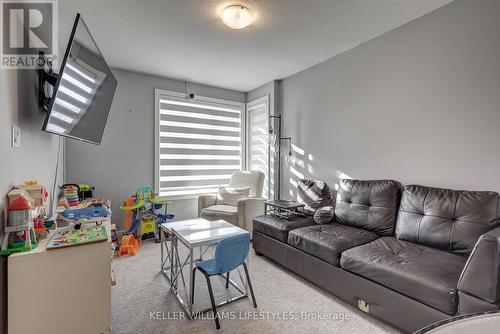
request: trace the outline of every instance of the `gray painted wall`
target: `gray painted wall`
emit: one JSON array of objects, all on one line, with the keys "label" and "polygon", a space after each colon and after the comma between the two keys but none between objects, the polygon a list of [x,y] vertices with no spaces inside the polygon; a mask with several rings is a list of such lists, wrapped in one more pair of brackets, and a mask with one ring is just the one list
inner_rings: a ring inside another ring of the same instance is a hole
[{"label": "gray painted wall", "polygon": [[[282,195],[295,197],[293,181],[302,176],[323,179],[332,185],[345,176],[368,179],[393,178],[406,184],[417,183],[443,187],[500,191],[500,153],[497,147],[500,137],[497,127],[500,122],[500,24],[497,19],[500,13],[500,2],[493,0],[457,0],[451,4],[342,54],[279,82],[273,81],[246,94],[202,85],[190,85],[196,94],[245,102],[269,94],[274,113],[284,113],[284,136],[293,136],[298,162],[292,169],[283,164]],[[101,147],[68,140],[67,167],[67,181],[86,182],[97,185],[98,196],[109,197],[114,201],[114,222],[123,222],[123,216],[117,208],[123,198],[134,192],[139,185],[153,184],[153,170],[154,88],[184,92],[185,82],[114,69],[119,84]],[[196,216],[196,204],[194,200],[175,201],[172,209],[181,219]]]},{"label": "gray painted wall", "polygon": [[305,152],[297,155],[303,161],[295,166],[295,174],[289,170],[282,175],[283,194],[295,196],[294,186],[289,181],[300,175],[323,179],[332,185],[337,182],[340,175],[345,174],[354,178],[371,179],[391,178],[402,182],[463,189],[500,191],[500,0],[458,0],[450,4],[364,44],[286,79],[281,82],[281,101],[286,133],[292,135],[295,144]]},{"label": "gray painted wall", "polygon": [[[0,168],[0,225],[1,235],[3,231],[3,226],[6,220],[8,203],[7,192],[11,190],[14,185],[20,184],[27,179],[37,179],[51,191],[54,178],[59,137],[41,131],[45,114],[38,106],[37,76],[35,71],[29,70],[0,70],[0,155],[1,159]],[[21,128],[21,148],[11,148],[11,127],[13,123]],[[60,171],[57,184],[61,184],[64,166],[63,157],[63,150],[61,150]]]},{"label": "gray painted wall", "polygon": [[[101,145],[97,146],[72,140],[67,140],[66,178],[67,182],[88,183],[96,186],[97,196],[112,199],[113,221],[121,228],[124,217],[123,213],[118,209],[124,199],[134,193],[140,187],[144,185],[154,186],[154,89],[161,89],[181,92],[185,92],[185,82],[121,70],[113,70],[117,80],[118,84]],[[189,84],[189,90],[197,95],[243,102],[247,101],[245,93],[196,84]],[[168,208],[180,219],[197,217],[197,200],[189,200],[177,200]]]}]

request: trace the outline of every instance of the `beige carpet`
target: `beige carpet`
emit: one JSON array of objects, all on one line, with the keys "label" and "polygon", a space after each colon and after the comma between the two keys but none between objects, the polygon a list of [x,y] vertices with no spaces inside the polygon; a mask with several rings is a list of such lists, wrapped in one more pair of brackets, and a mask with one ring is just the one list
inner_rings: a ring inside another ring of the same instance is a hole
[{"label": "beige carpet", "polygon": [[[203,318],[194,320],[180,319],[182,309],[170,289],[166,279],[160,272],[160,246],[152,241],[146,241],[135,257],[122,257],[114,259],[112,265],[116,275],[117,283],[112,289],[112,309],[113,333],[119,334],[140,333],[149,334],[172,333],[367,333],[371,334],[382,333],[399,333],[397,330],[361,312],[264,257],[256,257],[252,249],[249,254],[250,274],[257,300],[258,308],[254,310],[250,299],[246,298],[224,306],[217,310],[227,317],[221,321],[221,330],[217,331],[210,312],[204,314]],[[195,301],[196,307],[206,307],[210,305],[204,277],[199,274],[196,281]],[[225,296],[236,293],[235,288],[225,289],[223,279],[215,276],[212,280],[217,301],[224,300]],[[231,274],[236,280],[238,276],[236,272]]]}]

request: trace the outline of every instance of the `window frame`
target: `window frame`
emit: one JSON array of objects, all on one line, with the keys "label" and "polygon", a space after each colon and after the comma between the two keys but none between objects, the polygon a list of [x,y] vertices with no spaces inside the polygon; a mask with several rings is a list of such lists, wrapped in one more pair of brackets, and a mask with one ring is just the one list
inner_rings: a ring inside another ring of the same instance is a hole
[{"label": "window frame", "polygon": [[[246,103],[197,95],[193,99],[189,99],[186,93],[160,89],[155,89],[155,117],[154,140],[154,185],[155,193],[160,194],[160,100],[163,98],[168,98],[185,102],[202,102],[209,105],[218,106],[227,106],[240,109],[240,170],[246,169],[247,164],[246,155],[247,157],[246,136]],[[196,199],[201,194],[186,194],[184,195],[158,196],[162,200]]]},{"label": "window frame", "polygon": [[[270,101],[270,94],[265,95],[260,97],[246,103],[246,123],[245,127],[246,131],[245,146],[246,153],[245,158],[246,163],[244,168],[249,171],[250,159],[250,147],[248,146],[251,142],[250,141],[250,128],[249,130],[250,122],[250,114],[251,108],[254,108],[260,104],[266,103],[267,109],[267,118],[268,130],[270,126],[269,121],[271,112]],[[270,157],[271,153],[271,149],[268,143],[267,148],[267,162],[268,166],[267,171],[267,185],[266,183],[267,191],[267,198],[270,198],[271,190],[271,182],[270,178],[271,172],[271,161]]]}]

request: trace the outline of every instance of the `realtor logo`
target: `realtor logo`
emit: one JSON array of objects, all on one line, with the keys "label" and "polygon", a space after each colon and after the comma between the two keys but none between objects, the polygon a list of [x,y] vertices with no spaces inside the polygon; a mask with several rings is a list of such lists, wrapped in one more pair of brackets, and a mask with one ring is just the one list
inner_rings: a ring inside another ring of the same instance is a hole
[{"label": "realtor logo", "polygon": [[[30,69],[43,67],[46,60],[50,60],[53,66],[57,67],[56,60],[57,62],[57,0],[35,0],[31,1],[23,0],[1,0],[1,12],[0,16],[2,19],[1,30],[1,44],[2,50],[0,68],[5,69]],[[43,51],[44,57],[38,55]]]}]

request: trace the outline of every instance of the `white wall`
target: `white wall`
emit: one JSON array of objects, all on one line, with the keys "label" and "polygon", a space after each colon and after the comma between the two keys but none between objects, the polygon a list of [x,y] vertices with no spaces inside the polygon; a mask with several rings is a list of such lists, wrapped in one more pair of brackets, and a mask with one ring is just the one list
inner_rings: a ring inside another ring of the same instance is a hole
[{"label": "white wall", "polygon": [[282,174],[283,195],[296,194],[289,180],[301,175],[322,179],[333,185],[342,174],[361,179],[395,179],[407,184],[415,183],[440,187],[500,191],[500,0],[458,0],[450,4],[364,44],[286,79],[281,82],[281,101],[285,133],[293,136],[293,141],[303,152],[301,165],[296,165],[294,174],[289,171]]},{"label": "white wall", "polygon": [[[3,234],[3,227],[6,220],[8,203],[7,192],[11,190],[14,185],[19,184],[28,179],[36,179],[51,191],[54,178],[59,137],[41,131],[45,114],[38,106],[38,84],[36,71],[30,70],[0,70],[0,155],[1,159],[0,166],[0,234]],[[21,148],[11,148],[11,127],[13,123],[21,128]],[[61,150],[61,166],[57,184],[61,185],[64,164]]]},{"label": "white wall", "polygon": [[[68,182],[95,184],[98,196],[112,199],[113,221],[121,228],[125,216],[118,208],[124,199],[135,193],[138,188],[145,185],[154,186],[154,89],[161,89],[181,92],[185,92],[185,82],[120,70],[113,70],[117,80],[118,84],[101,145],[97,146],[68,139],[67,146],[66,173]],[[246,102],[246,93],[239,92],[202,85],[189,84],[190,91],[198,95],[224,99],[241,102]],[[181,219],[197,217],[197,200],[176,200],[168,210]]]}]

